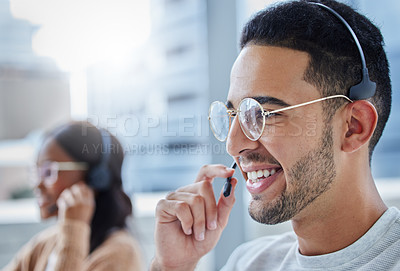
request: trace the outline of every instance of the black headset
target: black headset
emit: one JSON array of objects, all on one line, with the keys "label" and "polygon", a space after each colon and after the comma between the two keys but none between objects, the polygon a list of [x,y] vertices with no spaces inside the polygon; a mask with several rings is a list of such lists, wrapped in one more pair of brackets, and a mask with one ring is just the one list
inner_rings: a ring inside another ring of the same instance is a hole
[{"label": "black headset", "polygon": [[102,141],[102,145],[99,149],[102,154],[101,160],[99,163],[89,170],[87,177],[87,181],[89,186],[95,190],[100,191],[106,190],[110,187],[111,183],[111,178],[112,178],[110,170],[108,166],[111,154],[111,134],[104,129],[99,129],[101,135]]},{"label": "black headset", "polygon": [[359,52],[362,64],[362,81],[357,84],[351,87],[350,86],[348,97],[352,100],[360,100],[367,99],[375,95],[376,89],[376,83],[370,80],[365,58],[362,48],[358,39],[356,35],[350,26],[341,15],[331,8],[323,4],[314,2],[308,2],[321,7],[328,11],[340,20],[348,30],[351,34],[355,42]]}]

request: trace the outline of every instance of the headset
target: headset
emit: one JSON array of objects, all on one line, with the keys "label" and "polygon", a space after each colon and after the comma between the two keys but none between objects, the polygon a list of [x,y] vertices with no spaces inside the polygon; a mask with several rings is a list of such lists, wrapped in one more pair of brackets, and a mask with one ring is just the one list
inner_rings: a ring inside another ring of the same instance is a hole
[{"label": "headset", "polygon": [[99,163],[89,170],[87,177],[87,181],[89,186],[98,191],[103,191],[108,189],[111,185],[112,175],[111,177],[111,172],[108,166],[111,154],[111,149],[110,151],[112,140],[111,142],[112,135],[104,129],[99,129],[101,134],[102,142],[102,146],[100,150],[102,154],[101,160]]},{"label": "headset", "polygon": [[350,26],[341,15],[331,8],[323,4],[314,2],[308,2],[311,4],[317,5],[323,8],[332,14],[341,21],[351,34],[355,42],[359,52],[361,60],[362,66],[362,80],[357,84],[351,87],[350,86],[348,97],[352,100],[362,100],[367,99],[375,95],[376,89],[376,83],[370,80],[365,58],[362,48],[358,39],[356,35]]}]

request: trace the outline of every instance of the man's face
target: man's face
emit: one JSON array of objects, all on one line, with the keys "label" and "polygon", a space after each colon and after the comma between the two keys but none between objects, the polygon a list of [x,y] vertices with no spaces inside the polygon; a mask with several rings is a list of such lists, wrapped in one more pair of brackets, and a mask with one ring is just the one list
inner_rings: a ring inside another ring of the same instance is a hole
[{"label": "man's face", "polygon": [[[249,140],[243,133],[236,118],[232,122],[227,141],[227,150],[239,163],[243,175],[247,181],[246,186],[252,197],[249,207],[249,214],[258,222],[269,224],[275,224],[291,219],[327,190],[332,182],[336,175],[335,165],[333,157],[333,138],[331,125],[324,122],[321,102],[281,112],[281,114],[267,119],[263,135],[256,141]],[[244,48],[241,52],[232,69],[230,90],[228,96],[228,104],[232,105],[233,109],[237,109],[241,100],[247,97],[264,97],[263,109],[270,110],[282,108],[283,104],[294,105],[320,98],[319,91],[304,80],[304,73],[307,67],[309,59],[306,53],[288,49],[268,46],[258,46],[252,45]]]}]

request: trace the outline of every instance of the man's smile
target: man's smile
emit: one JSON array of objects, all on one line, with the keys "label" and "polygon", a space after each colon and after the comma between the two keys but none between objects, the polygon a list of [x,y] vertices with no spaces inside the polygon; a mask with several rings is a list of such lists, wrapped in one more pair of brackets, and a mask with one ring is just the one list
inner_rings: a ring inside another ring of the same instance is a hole
[{"label": "man's smile", "polygon": [[241,166],[244,172],[247,176],[246,186],[248,190],[251,194],[260,194],[274,183],[278,176],[283,171],[281,167],[276,165],[259,165],[257,166],[250,166],[252,167]]},{"label": "man's smile", "polygon": [[[255,183],[262,179],[267,178],[273,175],[277,172],[277,169],[275,168],[272,168],[268,169],[263,169],[247,172],[247,180],[252,182]],[[279,171],[279,168],[278,169]]]}]

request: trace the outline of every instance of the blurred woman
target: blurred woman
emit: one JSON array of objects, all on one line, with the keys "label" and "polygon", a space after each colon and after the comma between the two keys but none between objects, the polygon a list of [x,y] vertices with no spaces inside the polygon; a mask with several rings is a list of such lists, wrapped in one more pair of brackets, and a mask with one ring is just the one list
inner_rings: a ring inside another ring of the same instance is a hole
[{"label": "blurred woman", "polygon": [[138,244],[127,229],[127,219],[132,213],[132,205],[128,196],[122,190],[121,170],[123,159],[123,150],[118,140],[105,130],[97,128],[86,122],[72,122],[57,128],[46,136],[37,157],[38,180],[35,191],[37,195],[41,218],[46,219],[57,215],[57,225],[40,233],[24,246],[14,259],[4,270],[12,270],[31,271],[35,270],[56,271],[105,270],[109,271],[143,270],[141,254]]}]

